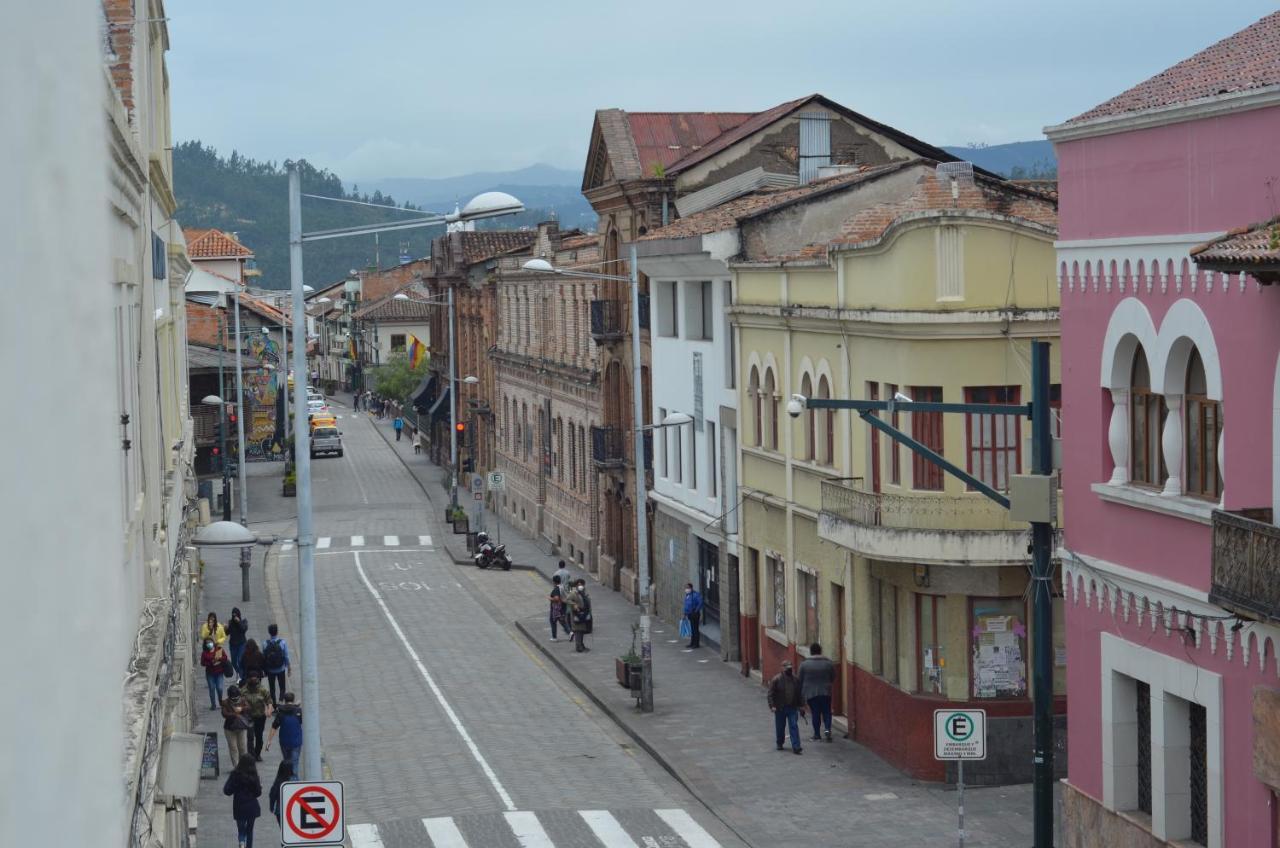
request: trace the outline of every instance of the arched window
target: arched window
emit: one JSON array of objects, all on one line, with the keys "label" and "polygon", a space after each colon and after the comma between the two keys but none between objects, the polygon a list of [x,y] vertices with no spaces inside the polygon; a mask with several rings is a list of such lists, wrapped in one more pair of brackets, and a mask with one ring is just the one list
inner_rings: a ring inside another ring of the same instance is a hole
[{"label": "arched window", "polygon": [[[816,411],[812,409],[806,409],[804,416],[804,437],[802,458],[811,461],[816,458]],[[805,398],[813,397],[813,387],[810,375],[806,373],[803,377],[801,383],[801,393]]]},{"label": "arched window", "polygon": [[[820,411],[818,425],[818,461],[822,464],[830,466],[834,464],[834,424],[835,410],[828,408]],[[831,395],[829,381],[825,375],[819,378],[817,397],[821,399],[829,399]]]},{"label": "arched window", "polygon": [[753,446],[760,447],[763,443],[763,427],[761,390],[759,370],[757,366],[753,365],[750,371],[748,389],[748,394],[752,407],[752,423],[751,438]]},{"label": "arched window", "polygon": [[1199,351],[1193,349],[1187,369],[1184,403],[1185,413],[1185,444],[1186,494],[1218,501],[1222,493],[1222,481],[1217,459],[1217,449],[1222,426],[1221,404],[1207,397],[1205,369]]},{"label": "arched window", "polygon": [[773,368],[766,368],[763,390],[763,399],[764,413],[766,420],[767,444],[768,448],[776,452],[779,448],[778,415],[776,392],[776,382]]},{"label": "arched window", "polygon": [[1153,391],[1148,363],[1143,348],[1137,347],[1131,373],[1131,418],[1130,422],[1131,468],[1131,481],[1136,484],[1155,487],[1162,485],[1166,476],[1166,471],[1161,448],[1161,435],[1167,411],[1163,396]]}]

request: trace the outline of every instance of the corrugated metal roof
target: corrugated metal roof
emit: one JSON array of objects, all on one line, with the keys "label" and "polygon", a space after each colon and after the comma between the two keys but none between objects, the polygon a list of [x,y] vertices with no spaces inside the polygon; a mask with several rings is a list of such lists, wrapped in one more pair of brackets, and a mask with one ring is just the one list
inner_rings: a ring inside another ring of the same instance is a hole
[{"label": "corrugated metal roof", "polygon": [[643,176],[652,176],[655,162],[665,168],[702,147],[723,133],[740,125],[752,117],[753,113],[723,112],[627,112],[629,127],[638,152]]}]

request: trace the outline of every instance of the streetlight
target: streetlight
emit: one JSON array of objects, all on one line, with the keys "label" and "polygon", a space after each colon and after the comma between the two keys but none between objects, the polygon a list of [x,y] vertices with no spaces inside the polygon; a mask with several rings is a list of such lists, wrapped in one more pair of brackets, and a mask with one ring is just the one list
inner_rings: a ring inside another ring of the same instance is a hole
[{"label": "streetlight", "polygon": [[219,450],[222,467],[223,488],[222,493],[222,513],[224,522],[230,522],[231,518],[230,485],[226,452],[226,407],[222,398],[217,395],[207,395],[202,400],[203,404],[219,406],[221,419],[219,426]]},{"label": "streetlight", "polygon": [[[633,438],[635,471],[636,538],[641,604],[640,623],[641,659],[642,666],[640,707],[643,712],[651,712],[653,708],[652,651],[651,628],[652,590],[650,582],[645,474],[645,447],[643,437]],[[629,282],[632,344],[632,393],[634,422],[638,425],[644,420],[639,310],[639,287],[636,248],[634,241],[630,246],[628,276],[615,275],[556,268],[545,259],[536,258],[523,263],[522,268],[528,271],[591,279]],[[670,426],[664,418],[663,426]]]},{"label": "streetlight", "polygon": [[235,548],[241,550],[240,563],[242,571],[242,602],[250,602],[249,566],[250,558],[246,553],[259,541],[258,537],[241,524],[229,520],[217,521],[203,527],[195,534],[192,544],[198,548]]},{"label": "streetlight", "polygon": [[[314,538],[307,411],[305,345],[295,344],[293,354],[295,376],[294,391],[294,437],[297,484],[297,539],[299,583],[299,638],[302,654],[303,748],[303,778],[311,780],[321,779],[320,727],[314,559]],[[449,224],[522,212],[525,206],[514,197],[503,192],[487,192],[476,197],[460,211],[446,215],[414,213],[414,218],[391,223],[367,225],[304,233],[302,223],[300,171],[296,165],[289,169],[288,188],[290,277],[294,326],[305,326],[303,267],[303,242]],[[307,195],[321,200],[376,207],[386,213],[390,207],[353,200]]]}]

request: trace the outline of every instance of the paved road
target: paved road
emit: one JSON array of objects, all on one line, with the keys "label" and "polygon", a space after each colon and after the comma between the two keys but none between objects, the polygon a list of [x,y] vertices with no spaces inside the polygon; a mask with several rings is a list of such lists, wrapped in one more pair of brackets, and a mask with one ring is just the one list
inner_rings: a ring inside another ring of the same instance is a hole
[{"label": "paved road", "polygon": [[[434,514],[420,487],[365,415],[340,409],[345,456],[313,461],[317,545],[316,564],[324,743],[327,768],[344,783],[353,848],[520,846],[527,848],[681,848],[731,848],[744,844],[533,652],[502,614],[473,587],[467,569],[454,565],[439,545]],[[296,549],[286,544],[278,553],[284,607],[296,611]],[[288,507],[261,497],[253,513],[277,517]],[[264,817],[259,824],[268,845],[274,821]],[[266,756],[263,772],[275,772],[276,754]]]}]

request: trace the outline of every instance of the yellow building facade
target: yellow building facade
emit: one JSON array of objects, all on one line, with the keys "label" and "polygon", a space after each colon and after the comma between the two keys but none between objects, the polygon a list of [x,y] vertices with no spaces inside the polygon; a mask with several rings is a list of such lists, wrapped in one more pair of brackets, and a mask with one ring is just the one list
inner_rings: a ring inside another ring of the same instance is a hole
[{"label": "yellow building facade", "polygon": [[[1031,727],[1027,527],[1009,521],[1005,509],[875,431],[853,411],[807,410],[792,418],[785,409],[791,396],[1024,404],[1031,399],[1029,340],[1052,340],[1054,397],[1057,390],[1058,291],[1054,279],[1055,200],[1003,181],[918,161],[896,171],[852,180],[844,187],[738,223],[742,250],[733,268],[735,300],[732,310],[739,375],[743,657],[768,680],[785,658],[797,662],[818,641],[842,670],[834,705],[854,737],[915,777],[940,781],[948,775],[931,754],[933,709],[965,702],[989,709],[994,756],[978,767],[987,783],[1029,779]],[[1030,421],[1009,416],[895,413],[888,422],[999,490],[1007,488],[1009,475],[1030,470]],[[1063,691],[1065,657],[1058,655],[1054,678]],[[1008,739],[1006,760],[997,736]]]}]

